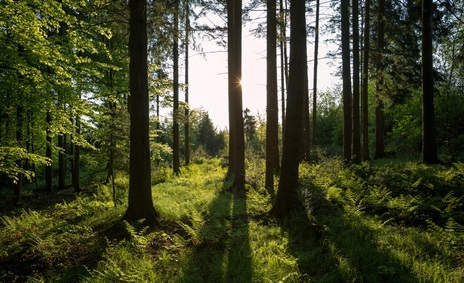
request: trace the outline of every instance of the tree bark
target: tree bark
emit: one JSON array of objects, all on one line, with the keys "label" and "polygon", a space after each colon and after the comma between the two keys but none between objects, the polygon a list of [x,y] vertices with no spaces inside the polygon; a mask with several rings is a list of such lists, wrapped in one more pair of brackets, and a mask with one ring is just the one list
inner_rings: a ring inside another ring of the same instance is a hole
[{"label": "tree bark", "polygon": [[[17,106],[16,112],[17,116],[16,123],[16,138],[17,146],[20,147],[23,141],[23,136],[24,114],[24,110],[22,106]],[[14,194],[13,202],[16,206],[20,203],[21,199],[21,194],[23,179],[22,173],[20,172],[17,177],[18,178],[15,184],[14,185],[14,191],[13,196]],[[23,159],[19,159],[15,162],[19,169],[23,168]]]},{"label": "tree bark", "polygon": [[129,74],[130,82],[130,161],[130,173],[129,188],[128,207],[123,218],[130,221],[135,220],[144,219],[151,224],[157,221],[158,217],[158,213],[153,206],[151,184],[151,171],[149,141],[149,106],[148,83],[147,44],[147,13],[146,0],[129,0],[130,20],[129,48],[130,60]]},{"label": "tree bark", "polygon": [[179,1],[175,1],[174,16],[174,24],[173,63],[173,113],[173,171],[175,175],[179,175],[180,171],[179,140],[179,124],[178,120],[179,112],[178,114],[179,108],[179,50],[178,46],[179,34]]},{"label": "tree bark", "polygon": [[229,123],[230,127],[229,142],[229,170],[228,175],[234,177],[234,187],[239,190],[245,189],[245,151],[244,128],[242,102],[242,91],[241,80],[242,74],[241,61],[242,13],[242,0],[227,0],[228,22],[228,60],[229,92]]},{"label": "tree bark", "polygon": [[350,43],[349,8],[349,0],[341,0],[341,25],[342,37],[341,41],[342,47],[342,69],[343,91],[343,108],[344,116],[343,139],[343,157],[345,162],[348,163],[351,161],[352,130],[352,96],[351,89],[350,54]]},{"label": "tree bark", "polygon": [[316,125],[317,117],[317,94],[318,88],[317,90],[318,68],[318,60],[319,38],[319,24],[320,4],[320,0],[316,0],[316,4],[315,35],[314,59],[313,84],[313,96],[312,129],[312,143],[314,147],[316,145],[317,135],[317,129]]},{"label": "tree bark", "polygon": [[429,164],[438,163],[438,158],[436,136],[436,131],[434,105],[434,92],[433,69],[433,33],[433,0],[423,0],[422,3],[422,158],[423,162]]},{"label": "tree bark", "polygon": [[286,118],[286,128],[284,138],[281,174],[276,198],[271,213],[277,217],[284,217],[298,206],[299,202],[297,193],[298,181],[299,154],[300,144],[300,137],[302,126],[302,114],[301,107],[305,90],[304,82],[305,84],[304,74],[307,67],[305,55],[306,37],[305,8],[305,2],[300,0],[292,0],[290,9],[290,24],[291,28],[290,49],[290,63]]},{"label": "tree bark", "polygon": [[359,76],[360,72],[359,45],[359,19],[358,21],[359,13],[358,0],[352,0],[352,4],[353,40],[353,161],[358,164],[361,160],[360,128],[360,80]]},{"label": "tree bark", "polygon": [[58,190],[63,190],[65,187],[66,176],[65,149],[65,135],[61,133],[58,136],[58,146],[59,150],[58,155]]},{"label": "tree bark", "polygon": [[382,99],[383,85],[384,84],[383,71],[384,65],[383,67],[384,37],[384,31],[385,25],[384,18],[385,0],[379,0],[379,3],[377,19],[377,60],[376,83],[376,104],[375,108],[376,124],[375,138],[376,136],[375,145],[375,149],[374,158],[381,158],[385,156],[384,141],[384,107]]},{"label": "tree bark", "polygon": [[266,165],[265,188],[272,193],[274,192],[274,175],[277,171],[279,163],[278,134],[278,109],[277,86],[277,82],[276,43],[277,39],[276,18],[276,0],[268,0],[267,3],[267,109],[266,138]]},{"label": "tree bark", "polygon": [[[76,142],[73,142],[73,147],[72,145],[73,150],[72,167],[72,181],[73,187],[75,192],[79,192],[81,191],[80,182],[80,147]],[[76,129],[75,130],[76,136],[80,135],[80,119],[77,115],[75,118],[75,125]]]},{"label": "tree bark", "polygon": [[189,165],[190,161],[190,132],[189,125],[190,127],[189,114],[189,33],[190,29],[189,10],[189,0],[185,0],[185,19],[186,23],[185,34],[185,89],[185,122],[184,126],[185,146],[185,165]]},{"label": "tree bark", "polygon": [[[46,130],[46,157],[52,160],[52,140],[51,125],[52,119],[51,112],[49,109],[46,114],[47,129]],[[48,164],[50,165],[46,165],[46,173],[45,171],[46,177],[45,176],[46,181],[46,193],[49,194],[53,192],[53,163]]]},{"label": "tree bark", "polygon": [[368,121],[368,83],[369,79],[368,75],[369,65],[370,41],[370,0],[366,0],[365,5],[365,21],[364,34],[363,73],[361,105],[362,119],[362,160],[367,161],[370,159],[369,154],[369,144]]}]

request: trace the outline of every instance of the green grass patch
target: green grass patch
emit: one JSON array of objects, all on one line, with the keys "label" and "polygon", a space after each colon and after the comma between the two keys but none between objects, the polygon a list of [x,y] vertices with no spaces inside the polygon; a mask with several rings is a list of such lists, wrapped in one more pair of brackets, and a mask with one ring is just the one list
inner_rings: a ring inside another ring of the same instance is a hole
[{"label": "green grass patch", "polygon": [[262,185],[263,172],[262,161],[248,162],[247,194],[233,192],[224,178],[226,171],[220,159],[211,159],[183,168],[181,176],[175,177],[161,172],[164,181],[153,186],[154,203],[161,216],[160,224],[153,228],[146,227],[143,222],[129,223],[119,220],[124,211],[128,184],[126,175],[116,176],[118,206],[114,206],[111,186],[103,185],[95,187],[93,191],[42,209],[25,209],[1,218],[0,245],[0,281],[11,282],[210,282],[461,282],[464,277],[464,230],[461,221],[463,202],[462,186],[464,167],[459,163],[452,166],[428,166],[410,161],[401,163],[392,160],[347,166],[339,159],[325,159],[316,165],[304,165],[300,167],[302,207],[282,222],[268,216],[272,198]]}]

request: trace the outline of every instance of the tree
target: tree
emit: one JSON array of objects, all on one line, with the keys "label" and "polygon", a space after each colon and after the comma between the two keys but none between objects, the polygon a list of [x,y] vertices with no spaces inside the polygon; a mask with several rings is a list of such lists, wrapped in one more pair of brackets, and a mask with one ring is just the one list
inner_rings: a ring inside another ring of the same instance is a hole
[{"label": "tree", "polygon": [[341,0],[341,25],[342,37],[341,41],[342,47],[342,69],[343,91],[343,105],[344,113],[343,148],[343,157],[346,163],[351,161],[352,128],[352,105],[350,61],[350,43],[349,8],[349,0]]},{"label": "tree", "polygon": [[376,74],[376,91],[375,120],[375,149],[374,158],[381,158],[385,156],[384,127],[384,106],[382,97],[384,85],[384,59],[383,61],[384,43],[385,22],[384,18],[385,0],[379,0],[378,6],[377,19],[377,57],[376,63],[377,67]]},{"label": "tree", "polygon": [[278,108],[277,87],[276,40],[277,42],[276,13],[276,0],[268,0],[267,3],[267,88],[266,131],[266,163],[265,188],[270,191],[274,192],[274,175],[277,171],[279,167],[278,131]]},{"label": "tree", "polygon": [[179,138],[179,112],[178,114],[179,108],[179,48],[178,44],[179,38],[179,1],[175,0],[174,15],[173,53],[173,103],[173,164],[173,168],[174,174],[178,175],[180,173]]},{"label": "tree", "polygon": [[313,83],[313,93],[312,126],[312,142],[313,146],[316,145],[317,131],[316,123],[317,119],[317,95],[318,87],[317,89],[318,69],[318,61],[319,39],[319,24],[320,4],[320,0],[316,0],[316,12],[315,27],[314,60]]},{"label": "tree", "polygon": [[286,117],[286,129],[284,135],[283,153],[282,157],[281,172],[277,193],[271,213],[277,217],[283,217],[296,208],[299,202],[297,193],[300,141],[300,137],[302,126],[302,106],[305,89],[305,81],[304,74],[307,67],[305,55],[306,41],[305,2],[298,0],[292,0],[290,8],[290,30],[291,34],[290,41],[290,65]]},{"label": "tree", "polygon": [[433,33],[433,0],[423,0],[422,3],[422,159],[424,163],[437,163],[438,161],[435,123],[434,100],[433,64],[433,47],[432,43]]},{"label": "tree", "polygon": [[369,65],[370,41],[370,0],[366,0],[365,5],[365,16],[364,39],[363,63],[362,84],[361,110],[362,134],[362,160],[365,161],[369,160],[369,145],[368,122],[368,97]]},{"label": "tree", "polygon": [[229,97],[229,162],[228,175],[234,177],[234,187],[240,190],[245,188],[245,148],[242,106],[241,65],[241,51],[242,21],[242,0],[227,0],[228,48],[228,75]]},{"label": "tree", "polygon": [[360,131],[360,92],[360,80],[359,76],[360,72],[359,45],[359,15],[358,0],[352,0],[352,12],[353,34],[353,100],[353,160],[355,163],[359,163],[361,159]]},{"label": "tree", "polygon": [[153,206],[151,184],[151,169],[149,145],[149,112],[148,79],[147,44],[147,14],[146,0],[129,0],[130,22],[129,44],[130,66],[130,118],[131,122],[130,131],[130,171],[129,190],[128,207],[123,219],[132,220],[146,219],[150,223],[155,222],[158,217],[158,213]]},{"label": "tree", "polygon": [[190,9],[189,4],[189,0],[185,0],[185,59],[185,105],[186,103],[185,112],[184,132],[185,144],[185,165],[188,165],[190,162],[190,123],[189,118],[190,120],[189,113],[189,40],[190,22],[189,15]]}]

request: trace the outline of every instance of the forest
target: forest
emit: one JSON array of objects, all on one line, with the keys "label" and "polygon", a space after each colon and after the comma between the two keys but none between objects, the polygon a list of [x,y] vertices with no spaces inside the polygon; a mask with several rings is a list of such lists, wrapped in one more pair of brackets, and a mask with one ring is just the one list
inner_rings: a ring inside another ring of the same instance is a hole
[{"label": "forest", "polygon": [[[464,3],[459,0],[277,0],[0,0],[0,282],[463,282],[464,274]],[[228,128],[219,128],[206,109],[190,106],[189,74],[203,72],[189,65],[192,50],[204,55],[203,43],[213,41],[227,53]],[[251,36],[266,41],[266,111],[256,114],[243,105],[243,29],[251,20],[258,23]],[[318,83],[321,58],[331,59],[341,83],[322,90]],[[339,48],[326,54],[319,47],[323,37]]]}]

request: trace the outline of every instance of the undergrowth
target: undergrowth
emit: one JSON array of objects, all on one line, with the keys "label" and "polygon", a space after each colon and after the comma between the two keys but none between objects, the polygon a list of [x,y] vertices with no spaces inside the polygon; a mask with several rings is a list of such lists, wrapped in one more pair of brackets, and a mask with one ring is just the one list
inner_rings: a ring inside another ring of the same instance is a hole
[{"label": "undergrowth", "polygon": [[463,192],[464,164],[458,163],[451,166],[428,166],[414,162],[399,163],[391,160],[346,166],[340,159],[322,158],[317,165],[300,165],[300,187],[302,207],[281,222],[268,215],[274,196],[263,187],[264,165],[263,160],[247,160],[247,178],[246,193],[234,191],[229,185],[222,159],[206,159],[183,168],[179,177],[160,170],[153,187],[154,205],[161,215],[159,226],[148,228],[143,221],[132,223],[119,220],[125,209],[128,181],[125,175],[116,175],[117,202],[114,206],[111,185],[101,185],[93,189],[92,193],[80,194],[74,199],[40,210],[26,209],[1,218],[0,245],[0,281],[9,282],[291,282],[460,282],[464,276]]}]

